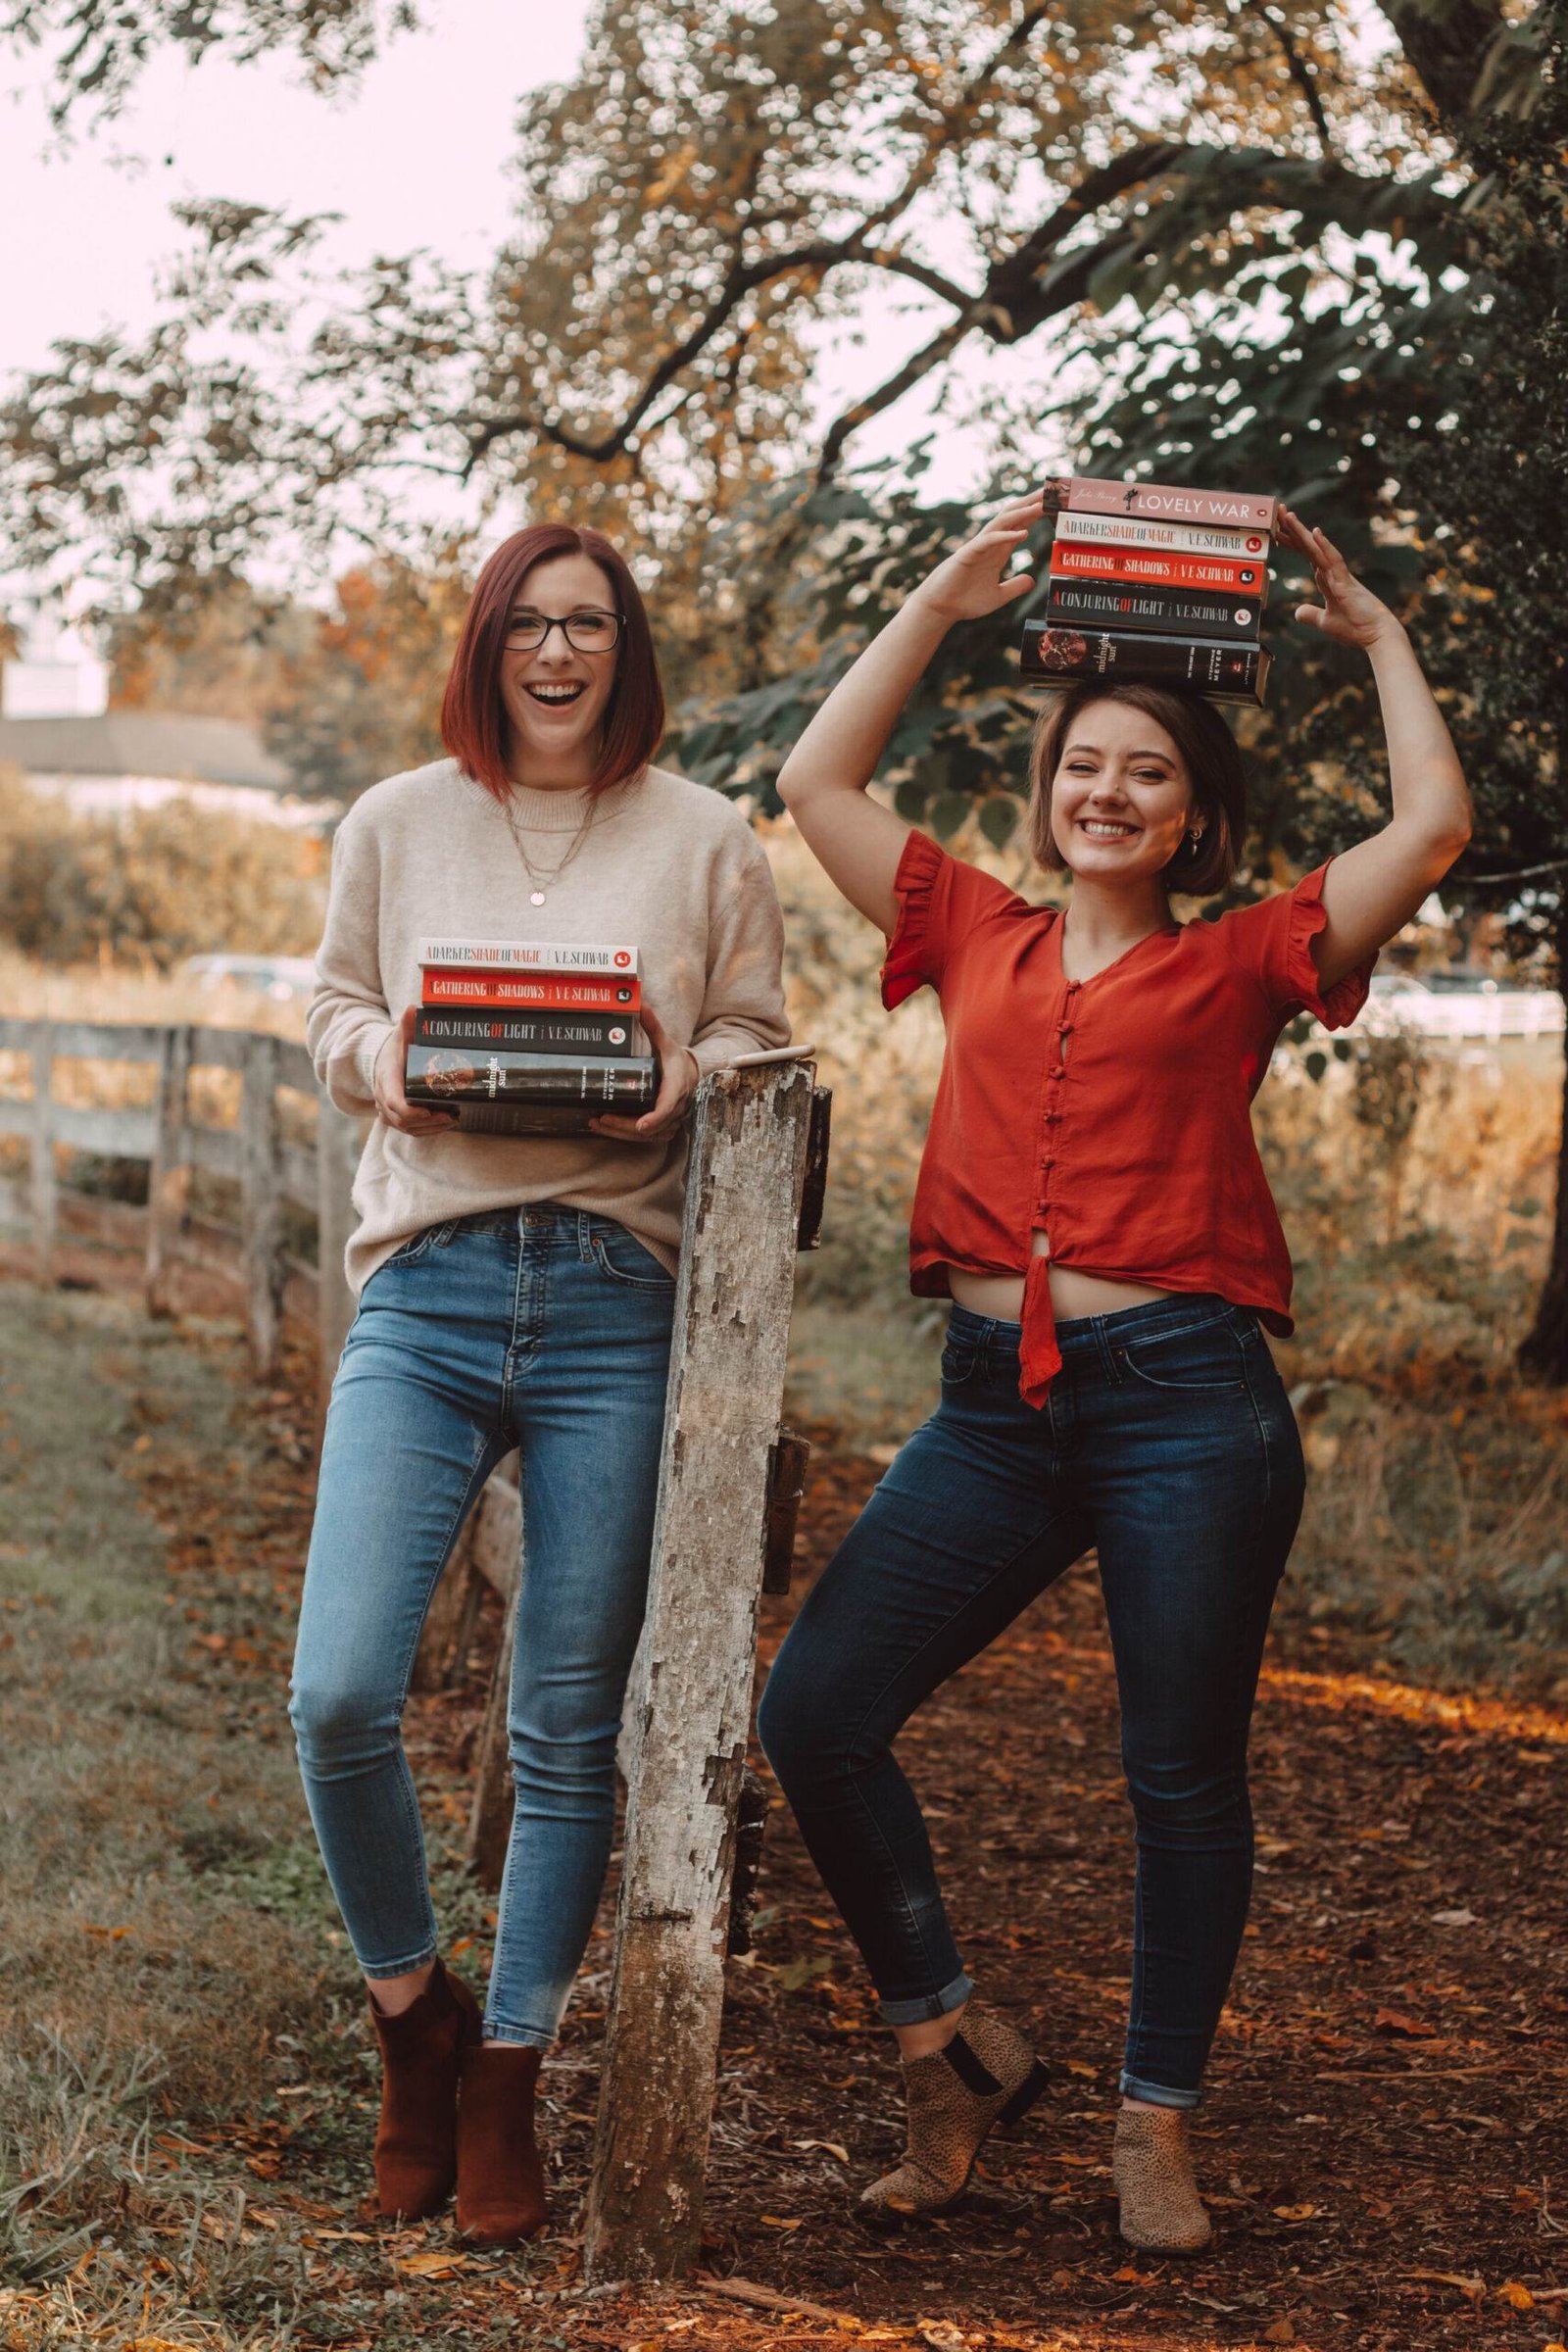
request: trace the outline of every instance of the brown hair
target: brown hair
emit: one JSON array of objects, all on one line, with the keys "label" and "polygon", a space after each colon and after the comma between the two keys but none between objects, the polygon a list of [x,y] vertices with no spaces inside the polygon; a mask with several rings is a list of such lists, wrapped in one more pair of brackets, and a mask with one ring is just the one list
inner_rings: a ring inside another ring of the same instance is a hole
[{"label": "brown hair", "polygon": [[484,565],[470,599],[445,689],[441,714],[442,742],[464,771],[504,802],[509,792],[506,714],[499,684],[508,623],[518,585],[535,564],[563,555],[581,554],[599,564],[611,580],[622,625],[614,680],[605,711],[599,759],[588,788],[596,794],[642,771],[664,734],[665,706],[650,625],[643,600],[625,560],[606,537],[590,527],[552,523],[529,526],[509,537]]},{"label": "brown hair", "polygon": [[1052,833],[1052,787],[1072,723],[1094,703],[1110,702],[1138,709],[1158,722],[1172,738],[1190,777],[1204,829],[1197,846],[1187,838],[1164,871],[1169,887],[1186,895],[1207,896],[1228,884],[1239,861],[1246,835],[1247,778],[1239,747],[1216,708],[1200,697],[1151,685],[1087,681],[1051,700],[1036,724],[1030,759],[1029,842],[1037,863],[1047,870],[1067,870]]}]

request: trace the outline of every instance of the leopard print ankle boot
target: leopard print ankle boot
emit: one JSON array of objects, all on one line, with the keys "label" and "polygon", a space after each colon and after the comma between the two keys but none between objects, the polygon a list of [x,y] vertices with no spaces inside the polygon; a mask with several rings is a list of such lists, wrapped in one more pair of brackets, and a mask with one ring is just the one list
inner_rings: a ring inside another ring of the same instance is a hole
[{"label": "leopard print ankle boot", "polygon": [[904,2161],[861,2192],[860,2207],[868,2218],[887,2219],[933,2215],[953,2205],[966,2189],[979,2149],[995,2127],[1018,2121],[1039,2098],[1047,2083],[1046,2070],[1026,2039],[1007,2022],[971,1999],[958,2030],[942,2049],[904,2063],[907,2132]]}]

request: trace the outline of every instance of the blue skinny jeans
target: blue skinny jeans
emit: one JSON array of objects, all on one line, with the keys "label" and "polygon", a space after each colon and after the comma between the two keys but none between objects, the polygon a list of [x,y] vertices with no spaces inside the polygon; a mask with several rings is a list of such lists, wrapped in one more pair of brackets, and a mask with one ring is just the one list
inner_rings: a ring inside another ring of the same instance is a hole
[{"label": "blue skinny jeans", "polygon": [[416,1970],[438,1950],[419,1812],[399,1727],[425,1611],[467,1513],[497,1462],[519,1447],[524,1560],[508,1712],[514,1807],[501,1892],[485,2027],[489,2038],[543,2048],[553,2040],[586,1946],[609,1857],[615,1795],[615,1751],[626,1681],[644,1614],[666,1389],[674,1282],[626,1229],[607,1218],[550,1203],[466,1217],[424,1230],[367,1282],[332,1389],[298,1635],[290,1706],[306,1795],[329,1879],[362,1970],[372,1979]]},{"label": "blue skinny jeans", "polygon": [[940,1408],[903,1448],[800,1612],[771,1671],[759,1715],[760,1736],[816,1865],[862,1952],[888,2023],[918,2023],[958,2006],[972,1989],[945,1911],[919,1801],[892,1752],[900,1728],[933,1690],[984,1648],[1092,1545],[1096,1547],[1121,1699],[1122,1759],[1137,1831],[1133,1968],[1122,2091],[1160,2105],[1194,2107],[1239,1950],[1251,1892],[1252,1828],[1247,1777],[1247,1740],[1268,1618],[1300,1513],[1303,1463],[1294,1418],[1256,1316],[1212,1295],[1191,1295],[1057,1325],[1064,1365],[1042,1411],[1017,1396],[1019,1325],[954,1308],[943,1357]]}]

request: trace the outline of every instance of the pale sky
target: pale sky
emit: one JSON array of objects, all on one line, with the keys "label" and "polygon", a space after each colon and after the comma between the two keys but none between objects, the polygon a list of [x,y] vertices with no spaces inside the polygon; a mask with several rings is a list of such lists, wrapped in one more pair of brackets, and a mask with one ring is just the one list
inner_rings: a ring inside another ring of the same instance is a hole
[{"label": "pale sky", "polygon": [[[0,99],[0,216],[10,225],[0,312],[0,387],[47,360],[50,341],[116,323],[135,335],[156,316],[155,273],[183,241],[169,208],[180,199],[217,198],[344,216],[318,259],[351,267],[423,246],[458,268],[483,268],[513,220],[514,112],[522,93],[574,73],[589,0],[424,0],[425,29],[397,37],[353,89],[326,95],[312,92],[295,63],[273,57],[242,68],[216,56],[193,68],[172,49],[158,53],[118,121],[95,127],[86,116],[64,145],[49,128],[38,61],[6,57]],[[873,289],[854,320],[814,330],[816,421],[822,425],[927,338],[946,310],[905,286]],[[1046,336],[1011,352],[974,343],[953,372],[954,400],[923,486],[928,495],[965,495],[985,467],[987,398],[1004,388],[1050,393],[1052,357]],[[903,451],[927,422],[935,385],[919,389],[851,442],[851,466]],[[1369,0],[1350,0],[1353,19],[1371,14]],[[950,259],[960,276],[971,267],[956,249]]]},{"label": "pale sky", "polygon": [[555,0],[549,9],[498,0],[434,0],[429,29],[396,38],[354,89],[324,96],[308,89],[299,67],[276,57],[238,67],[215,55],[193,68],[172,49],[157,54],[119,120],[95,128],[87,118],[63,152],[49,127],[37,61],[6,62],[7,102],[0,100],[0,215],[11,224],[0,312],[0,375],[43,363],[51,340],[116,320],[134,331],[152,319],[154,269],[181,240],[168,208],[183,199],[222,197],[302,212],[336,211],[347,216],[331,249],[348,265],[423,246],[460,265],[481,266],[494,252],[512,214],[513,116],[520,93],[572,73],[580,51],[586,0]]},{"label": "pale sky", "polygon": [[[96,127],[87,116],[64,144],[50,129],[38,61],[7,59],[0,112],[0,217],[24,228],[9,239],[0,316],[0,385],[46,362],[51,342],[116,324],[136,335],[155,318],[155,275],[184,239],[169,209],[181,200],[220,197],[300,213],[329,211],[345,216],[318,258],[347,267],[425,246],[447,263],[479,270],[490,260],[513,219],[514,116],[521,94],[571,74],[579,58],[589,0],[555,0],[549,8],[503,0],[424,0],[425,29],[398,37],[351,90],[313,93],[295,63],[276,57],[238,67],[215,55],[193,68],[172,49],[157,54],[119,119]],[[929,335],[940,307],[893,287],[873,294],[857,321],[814,334],[818,418],[823,424]],[[960,416],[945,426],[929,492],[960,490],[985,457],[986,433]],[[902,450],[920,428],[932,395],[919,391],[852,444],[854,461]],[[970,409],[1001,372],[1030,381],[1044,356],[988,353],[960,409]]]}]

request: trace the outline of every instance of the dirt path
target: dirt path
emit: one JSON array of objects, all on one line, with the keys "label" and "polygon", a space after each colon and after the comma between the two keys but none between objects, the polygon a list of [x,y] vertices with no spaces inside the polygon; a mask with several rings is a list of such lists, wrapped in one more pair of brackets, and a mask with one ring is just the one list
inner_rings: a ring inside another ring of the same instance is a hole
[{"label": "dirt path", "polygon": [[[347,1958],[317,1884],[296,1898],[319,1970],[298,1987],[299,2024],[266,2057],[264,2087],[236,2112],[164,2112],[144,2177],[89,2213],[102,2246],[67,2274],[14,2267],[0,2306],[0,2342],[392,2348],[444,2340],[608,2352],[635,2347],[871,2343],[1066,2352],[1297,2343],[1320,2351],[1550,2347],[1568,2329],[1568,1982],[1563,1949],[1562,1829],[1568,1803],[1568,1715],[1441,1696],[1379,1679],[1325,1640],[1270,1654],[1253,1751],[1262,1870],[1246,1953],[1200,2127],[1200,2167],[1220,2228],[1199,2262],[1136,2261],[1113,2235],[1106,2165],[1127,1961],[1131,1833],[1116,1761],[1113,1689],[1092,1578],[1080,1571],[925,1710],[905,1747],[931,1813],[963,1950],[989,1996],[1028,2021],[1053,2071],[1052,2090],[1018,2139],[995,2147],[962,2214],[888,2239],[854,2219],[853,2194],[897,2144],[898,2084],[859,1969],[781,1807],[769,1819],[756,1954],[732,1968],[704,2258],[715,2283],[641,2297],[582,2293],[576,2234],[608,1970],[608,1904],[549,2083],[556,2228],[521,2258],[466,2257],[441,2224],[393,2237],[358,2231],[350,2211],[369,2142],[369,2053]],[[183,1461],[177,1482],[147,1474],[146,1500],[168,1535],[193,1673],[222,1709],[229,1740],[277,1748],[288,1582],[274,1564],[237,1610],[224,1528],[237,1500],[271,1563],[302,1557],[310,1498],[296,1459],[309,1411],[279,1388],[265,1399],[267,1447],[249,1457]],[[490,1908],[450,1870],[481,1681],[416,1705],[409,1728],[462,1965],[482,1976]],[[819,1429],[798,1584],[822,1564],[878,1473]],[[772,1603],[763,1655],[781,1639],[791,1604]]]}]

